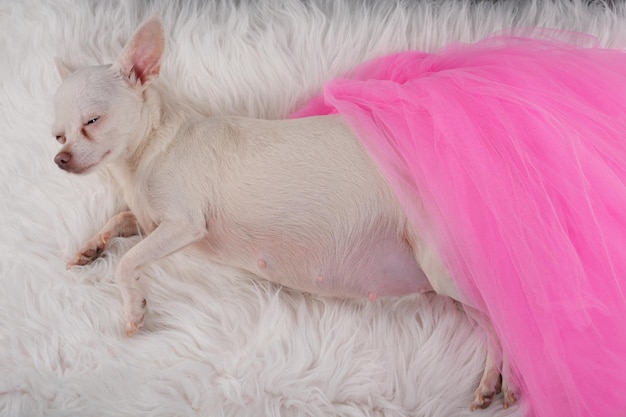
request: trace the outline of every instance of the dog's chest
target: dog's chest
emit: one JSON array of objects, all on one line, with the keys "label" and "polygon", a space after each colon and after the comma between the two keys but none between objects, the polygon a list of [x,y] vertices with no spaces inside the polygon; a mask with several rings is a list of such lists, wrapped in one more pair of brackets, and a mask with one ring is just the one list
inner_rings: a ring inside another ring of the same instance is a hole
[{"label": "dog's chest", "polygon": [[138,178],[126,171],[113,171],[114,176],[122,190],[124,199],[130,210],[135,216],[144,233],[149,234],[157,227],[160,222],[160,216],[153,204],[147,183],[138,180]]},{"label": "dog's chest", "polygon": [[125,196],[126,201],[130,209],[137,219],[143,231],[147,234],[151,233],[156,228],[160,222],[160,218],[159,215],[150,203],[150,201],[145,194],[128,193],[131,195]]}]

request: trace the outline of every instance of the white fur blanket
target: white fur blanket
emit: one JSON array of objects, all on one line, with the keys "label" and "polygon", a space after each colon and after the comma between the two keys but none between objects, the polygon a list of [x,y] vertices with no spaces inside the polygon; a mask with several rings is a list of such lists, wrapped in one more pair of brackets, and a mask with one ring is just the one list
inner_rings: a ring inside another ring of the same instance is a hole
[{"label": "white fur blanket", "polygon": [[[470,41],[507,26],[544,26],[584,31],[596,35],[606,47],[626,45],[625,10],[590,1],[494,1],[464,0],[418,1],[299,0],[113,1],[39,1],[0,0],[0,361],[0,416],[465,416],[481,373],[485,353],[463,314],[449,299],[419,295],[373,302],[337,300],[297,293],[184,254],[176,254],[147,268],[142,276],[150,301],[144,328],[132,338],[126,337],[122,322],[121,296],[112,278],[118,259],[137,239],[114,239],[106,257],[89,266],[66,271],[65,264],[82,242],[98,230],[122,205],[105,174],[77,176],[60,171],[52,161],[58,147],[50,132],[53,112],[51,99],[60,81],[52,61],[57,54],[73,65],[111,63],[139,22],[152,13],[161,13],[167,28],[168,44],[161,77],[171,90],[207,114],[233,114],[267,118],[283,117],[320,89],[322,83],[369,58],[404,49],[433,49],[451,41]],[[475,416],[515,416],[523,414],[523,404],[504,411],[498,401]]]}]

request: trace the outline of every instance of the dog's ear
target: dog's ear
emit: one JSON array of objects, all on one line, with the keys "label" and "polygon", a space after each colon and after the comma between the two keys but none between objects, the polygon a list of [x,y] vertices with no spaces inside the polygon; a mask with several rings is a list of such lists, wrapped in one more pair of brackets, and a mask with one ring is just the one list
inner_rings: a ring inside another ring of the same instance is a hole
[{"label": "dog's ear", "polygon": [[131,87],[143,90],[152,81],[158,77],[160,70],[160,65],[165,43],[165,39],[163,23],[159,16],[153,16],[142,23],[125,46],[114,66],[129,83]]},{"label": "dog's ear", "polygon": [[61,58],[55,56],[54,60],[57,70],[62,80],[65,80],[74,70],[65,64]]}]

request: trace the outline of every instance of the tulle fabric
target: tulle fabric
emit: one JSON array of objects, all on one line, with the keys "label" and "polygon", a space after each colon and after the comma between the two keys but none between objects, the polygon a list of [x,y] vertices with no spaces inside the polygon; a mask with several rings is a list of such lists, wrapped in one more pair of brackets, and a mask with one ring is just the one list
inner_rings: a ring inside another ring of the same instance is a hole
[{"label": "tulle fabric", "polygon": [[626,53],[599,48],[590,37],[565,32],[525,36],[493,36],[474,44],[454,44],[434,53],[406,52],[367,62],[347,77],[329,82],[320,95],[291,117],[339,113],[349,122],[395,191],[414,225],[442,258],[464,300],[490,319],[511,367],[511,376],[528,406],[528,416],[626,416]]}]

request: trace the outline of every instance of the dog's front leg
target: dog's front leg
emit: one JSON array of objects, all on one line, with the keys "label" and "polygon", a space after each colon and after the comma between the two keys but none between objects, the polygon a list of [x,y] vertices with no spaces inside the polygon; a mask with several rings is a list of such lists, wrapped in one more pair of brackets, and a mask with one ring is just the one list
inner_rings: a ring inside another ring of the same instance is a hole
[{"label": "dog's front leg", "polygon": [[102,255],[110,239],[116,237],[127,237],[137,235],[140,229],[136,218],[132,212],[128,211],[124,211],[111,218],[99,232],[85,243],[81,249],[76,254],[67,264],[68,269],[74,266],[80,266],[89,264]]},{"label": "dog's front leg", "polygon": [[127,335],[131,336],[136,330],[142,326],[146,307],[146,301],[137,282],[140,277],[141,268],[151,262],[171,254],[202,238],[206,231],[204,226],[198,227],[186,222],[164,221],[150,234],[127,252],[121,259],[116,272],[116,278],[121,288],[124,306],[124,314]]}]

